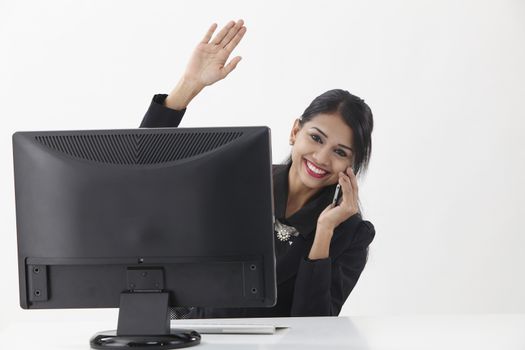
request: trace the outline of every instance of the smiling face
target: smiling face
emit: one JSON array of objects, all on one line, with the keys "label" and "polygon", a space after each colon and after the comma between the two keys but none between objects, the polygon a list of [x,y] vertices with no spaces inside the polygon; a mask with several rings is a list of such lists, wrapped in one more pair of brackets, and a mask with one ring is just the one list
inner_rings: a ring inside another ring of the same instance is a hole
[{"label": "smiling face", "polygon": [[353,154],[352,150],[353,140],[353,131],[345,122],[339,114],[328,114],[320,113],[300,127],[299,120],[295,121],[290,137],[294,145],[292,149],[292,164],[289,173],[303,185],[311,189],[319,189],[323,187],[337,183],[339,177],[338,173],[346,171],[347,168],[353,164]]}]

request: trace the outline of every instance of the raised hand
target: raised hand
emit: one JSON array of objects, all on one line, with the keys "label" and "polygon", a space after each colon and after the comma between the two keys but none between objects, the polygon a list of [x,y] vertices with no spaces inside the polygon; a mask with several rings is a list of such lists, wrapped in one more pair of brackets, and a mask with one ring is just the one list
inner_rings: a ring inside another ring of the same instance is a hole
[{"label": "raised hand", "polygon": [[165,105],[170,108],[178,110],[184,109],[189,103],[203,88],[212,84],[224,78],[233,71],[241,59],[241,56],[236,56],[226,63],[232,52],[239,43],[246,32],[246,28],[242,19],[236,22],[231,21],[217,33],[212,40],[212,36],[218,26],[215,23],[211,25],[204,37],[194,50],[183,76],[175,87],[165,100]]},{"label": "raised hand", "polygon": [[212,38],[213,34],[217,28],[217,24],[212,24],[204,37],[195,49],[187,66],[184,74],[185,78],[203,87],[210,85],[226,77],[237,65],[242,58],[238,55],[225,64],[234,49],[239,43],[246,32],[243,20],[236,21],[238,22],[231,21]]}]

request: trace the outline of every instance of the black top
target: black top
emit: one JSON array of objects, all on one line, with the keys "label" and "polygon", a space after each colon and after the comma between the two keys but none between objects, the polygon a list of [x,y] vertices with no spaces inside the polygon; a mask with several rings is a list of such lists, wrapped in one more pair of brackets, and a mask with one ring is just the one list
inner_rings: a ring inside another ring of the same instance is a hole
[{"label": "black top", "polygon": [[[368,247],[375,235],[374,226],[368,221],[363,220],[358,212],[335,228],[330,247],[329,258],[309,261],[308,255],[314,239],[317,221],[320,214],[330,203],[333,196],[335,185],[327,187],[317,193],[298,211],[289,217],[285,218],[288,189],[288,175],[290,164],[273,165],[273,185],[275,218],[285,224],[296,227],[300,234],[286,242],[275,239],[277,286],[277,304],[270,308],[237,308],[233,309],[217,308],[195,308],[188,317],[193,318],[247,317],[326,316],[338,315],[343,305],[356,283],[366,263],[368,252]],[[163,104],[167,95],[155,95],[140,127],[177,127],[182,119],[186,109],[179,111],[167,108]]]}]

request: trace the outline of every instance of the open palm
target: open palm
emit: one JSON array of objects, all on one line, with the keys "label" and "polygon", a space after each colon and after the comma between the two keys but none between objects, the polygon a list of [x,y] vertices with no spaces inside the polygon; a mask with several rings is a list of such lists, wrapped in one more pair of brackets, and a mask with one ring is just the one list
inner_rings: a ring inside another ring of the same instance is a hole
[{"label": "open palm", "polygon": [[243,26],[244,22],[240,20],[236,22],[231,21],[211,40],[213,34],[217,27],[215,23],[211,26],[202,40],[195,49],[186,68],[185,77],[204,87],[212,84],[219,80],[224,79],[237,65],[242,58],[238,55],[225,64],[234,49],[239,43],[246,32],[246,27]]}]

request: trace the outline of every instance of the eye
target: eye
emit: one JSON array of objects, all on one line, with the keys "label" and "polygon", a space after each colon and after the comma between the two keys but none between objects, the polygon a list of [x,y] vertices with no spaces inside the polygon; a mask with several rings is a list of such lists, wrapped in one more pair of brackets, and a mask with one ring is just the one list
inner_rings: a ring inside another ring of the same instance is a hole
[{"label": "eye", "polygon": [[318,135],[314,134],[312,134],[311,137],[315,142],[318,142],[322,141],[320,137]]},{"label": "eye", "polygon": [[339,149],[335,151],[338,155],[342,157],[346,157],[347,156],[346,152],[342,151],[344,150]]}]

